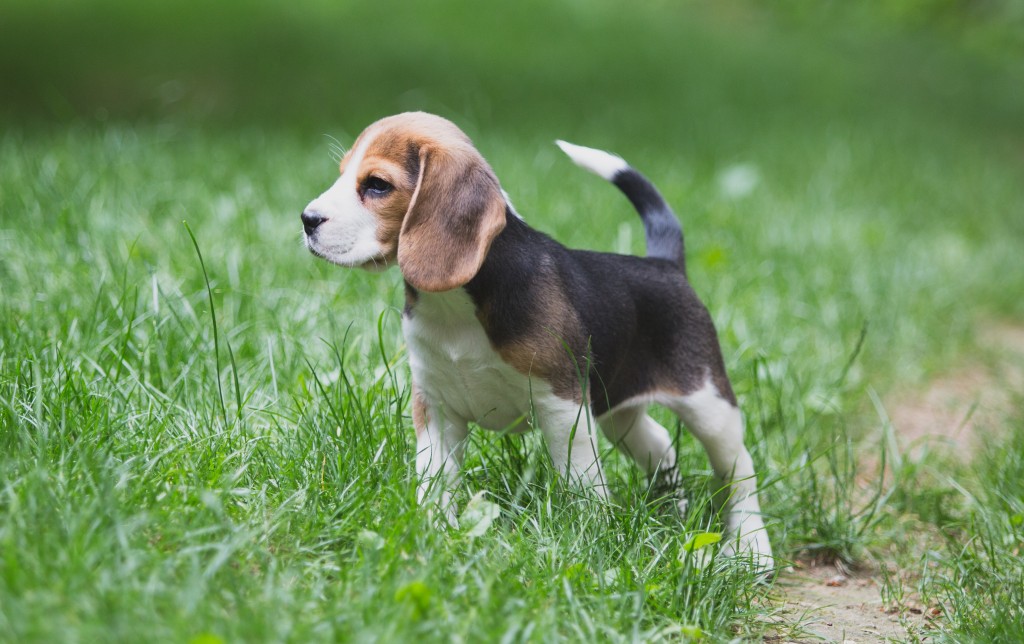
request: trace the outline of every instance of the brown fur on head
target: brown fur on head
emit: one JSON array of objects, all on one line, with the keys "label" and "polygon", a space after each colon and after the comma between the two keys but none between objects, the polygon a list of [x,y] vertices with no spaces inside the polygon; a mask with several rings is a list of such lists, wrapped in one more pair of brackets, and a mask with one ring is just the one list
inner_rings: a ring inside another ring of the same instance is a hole
[{"label": "brown fur on head", "polygon": [[397,262],[405,278],[414,288],[426,291],[446,291],[466,284],[478,271],[492,242],[504,227],[506,204],[496,176],[465,134],[454,124],[438,116],[416,112],[386,117],[365,129],[340,163],[340,177],[330,189],[308,205],[303,215],[307,245],[313,253],[340,265],[372,268]]}]

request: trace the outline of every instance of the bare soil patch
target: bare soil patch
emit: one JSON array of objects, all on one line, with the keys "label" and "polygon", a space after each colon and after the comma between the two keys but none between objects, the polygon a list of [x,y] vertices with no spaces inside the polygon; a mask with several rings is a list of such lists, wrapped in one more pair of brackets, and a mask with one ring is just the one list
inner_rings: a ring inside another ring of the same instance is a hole
[{"label": "bare soil patch", "polygon": [[[1024,326],[1000,323],[980,325],[978,341],[980,351],[975,358],[916,390],[898,393],[884,402],[895,440],[902,454],[912,458],[923,449],[946,450],[953,458],[970,459],[987,432],[1008,415],[1024,393]],[[804,633],[795,641],[868,642],[905,641],[914,633],[920,636],[927,631],[929,621],[942,618],[930,608],[905,605],[898,608],[883,601],[881,576],[877,569],[855,572],[831,564],[797,563],[793,568],[780,574],[776,588],[782,592],[782,617],[791,623],[802,622]],[[879,461],[869,454],[861,463],[865,478],[877,478]]]},{"label": "bare soil patch", "polygon": [[794,569],[781,576],[776,588],[783,593],[781,613],[789,622],[801,622],[803,633],[795,639],[785,640],[800,642],[824,641],[833,642],[878,642],[894,640],[902,641],[908,638],[907,625],[924,628],[928,620],[935,616],[927,610],[917,607],[898,609],[882,600],[880,591],[881,585],[877,571],[848,571],[834,564],[809,564],[797,563]]},{"label": "bare soil patch", "polygon": [[1015,397],[1024,392],[1024,327],[1002,324],[987,324],[980,327],[978,341],[981,350],[974,360],[937,378],[920,390],[896,394],[886,405],[897,442],[903,451],[911,455],[923,448],[947,450],[958,458],[969,459],[978,445],[979,437],[983,438],[985,429],[995,426],[1011,409]]}]

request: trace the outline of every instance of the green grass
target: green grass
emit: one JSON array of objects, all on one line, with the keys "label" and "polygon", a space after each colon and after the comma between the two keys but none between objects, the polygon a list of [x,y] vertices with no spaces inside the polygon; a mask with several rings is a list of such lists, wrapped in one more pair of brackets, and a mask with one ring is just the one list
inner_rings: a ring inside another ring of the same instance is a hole
[{"label": "green grass", "polygon": [[[622,18],[610,6],[540,5],[496,17],[467,12],[455,3],[360,32],[347,24],[372,24],[369,9],[329,7],[283,16],[271,4],[241,15],[235,32],[209,23],[194,50],[172,50],[177,31],[206,24],[193,7],[159,21],[113,2],[92,9],[111,19],[82,22],[72,7],[48,17],[23,3],[1,25],[0,51],[12,92],[0,138],[0,641],[43,641],[626,640],[759,637],[777,615],[776,593],[740,566],[687,553],[687,538],[717,528],[707,459],[683,430],[678,445],[693,509],[683,522],[666,513],[636,471],[604,444],[613,504],[578,498],[553,476],[539,438],[474,434],[460,501],[484,490],[501,514],[483,535],[439,529],[416,503],[407,367],[398,325],[402,294],[399,275],[347,272],[312,258],[301,244],[298,213],[336,174],[331,135],[345,146],[369,119],[409,106],[439,110],[467,127],[529,223],[573,247],[642,253],[638,220],[613,188],[571,166],[550,142],[555,136],[620,152],[653,178],[683,217],[692,280],[716,319],[764,488],[762,500],[778,555],[889,562],[904,574],[890,577],[886,596],[943,606],[938,634],[953,640],[1011,637],[1021,620],[1022,471],[1021,416],[1007,418],[971,463],[952,464],[937,454],[899,461],[890,484],[863,487],[854,476],[886,424],[871,401],[970,358],[979,320],[1024,317],[1024,162],[1023,100],[1011,89],[1019,69],[993,64],[922,34],[796,30],[784,20],[752,22],[739,12],[653,7]],[[14,51],[34,33],[41,48],[84,57],[61,73],[46,55],[14,66]],[[729,196],[720,181],[737,164],[755,169],[758,182],[747,196]],[[268,31],[297,46],[276,66],[258,41]],[[185,89],[180,102],[162,103],[149,93],[172,78]],[[311,60],[339,60],[338,86],[327,83]],[[520,60],[508,55],[518,33],[530,43]],[[818,45],[839,32],[847,49],[834,52]],[[575,21],[578,39],[560,39],[560,26]],[[379,72],[379,84],[342,71]],[[363,58],[373,44],[381,57],[373,67]],[[212,47],[228,34],[237,47]]]},{"label": "green grass", "polygon": [[[956,635],[996,641],[1011,640],[1019,636],[1019,626],[1024,620],[1024,570],[1020,565],[1020,552],[1024,539],[1024,492],[1020,483],[1024,479],[1024,433],[1019,415],[1005,443],[990,446],[979,456],[987,465],[960,499],[966,508],[943,525],[947,538],[945,548],[938,553],[929,553],[924,559],[924,580],[921,585],[926,597],[946,607],[952,616],[951,629]],[[954,477],[945,484],[952,488],[957,481]]]}]

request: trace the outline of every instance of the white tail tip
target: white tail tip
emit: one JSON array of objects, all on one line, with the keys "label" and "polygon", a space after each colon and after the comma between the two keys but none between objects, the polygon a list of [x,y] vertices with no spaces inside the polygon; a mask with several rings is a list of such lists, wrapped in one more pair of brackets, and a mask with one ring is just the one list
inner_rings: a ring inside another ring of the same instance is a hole
[{"label": "white tail tip", "polygon": [[566,153],[575,164],[609,181],[613,180],[616,174],[630,166],[620,157],[604,151],[573,144],[560,140],[556,140],[556,144]]}]

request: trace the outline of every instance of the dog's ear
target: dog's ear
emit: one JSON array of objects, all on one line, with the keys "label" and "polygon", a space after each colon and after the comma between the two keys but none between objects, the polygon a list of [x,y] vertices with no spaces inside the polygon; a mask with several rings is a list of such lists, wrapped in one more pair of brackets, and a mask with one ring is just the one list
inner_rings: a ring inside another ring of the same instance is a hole
[{"label": "dog's ear", "polygon": [[505,202],[497,179],[484,159],[470,146],[441,146],[426,144],[419,150],[419,173],[417,184],[401,227],[398,246],[398,263],[405,279],[415,289],[431,292],[447,291],[464,285],[475,276],[483,262],[492,242],[505,226]]}]

